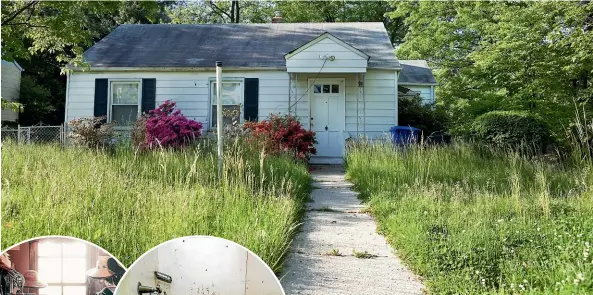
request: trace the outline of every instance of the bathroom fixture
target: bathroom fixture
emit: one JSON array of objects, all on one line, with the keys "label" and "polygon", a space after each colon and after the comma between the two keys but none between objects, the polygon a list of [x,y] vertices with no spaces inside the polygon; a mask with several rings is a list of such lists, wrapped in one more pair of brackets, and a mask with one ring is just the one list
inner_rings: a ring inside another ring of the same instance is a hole
[{"label": "bathroom fixture", "polygon": [[172,277],[166,274],[156,271],[154,273],[157,279],[167,283],[171,283],[172,281]]},{"label": "bathroom fixture", "polygon": [[140,283],[142,282],[138,282],[138,286],[137,291],[138,289],[138,294],[142,294],[149,293],[149,294],[156,293],[161,294],[162,292],[162,291],[159,285],[155,286],[157,287],[145,286]]}]

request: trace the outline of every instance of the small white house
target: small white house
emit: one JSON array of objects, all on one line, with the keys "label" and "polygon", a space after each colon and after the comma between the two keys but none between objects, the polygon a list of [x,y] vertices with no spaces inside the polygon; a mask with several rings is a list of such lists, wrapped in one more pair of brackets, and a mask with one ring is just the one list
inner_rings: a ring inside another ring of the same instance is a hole
[{"label": "small white house", "polygon": [[382,136],[398,123],[398,84],[419,92],[427,102],[434,101],[435,80],[425,61],[398,61],[384,25],[378,23],[286,23],[252,24],[158,25],[122,25],[84,53],[84,59],[91,67],[74,69],[68,78],[66,105],[66,121],[81,117],[104,116],[123,124],[130,124],[140,113],[151,109],[167,100],[173,100],[187,117],[201,122],[210,130],[216,122],[216,103],[214,89],[216,60],[223,62],[223,102],[225,110],[240,110],[242,120],[265,120],[272,112],[295,115],[304,126],[316,132],[318,153],[311,161],[315,163],[340,163],[344,152],[345,140],[349,138]]},{"label": "small white house", "polygon": [[[1,97],[9,101],[18,101],[20,97],[20,93],[21,73],[23,69],[16,61],[10,62],[3,60],[1,62],[1,86],[0,84]],[[1,110],[1,116],[0,121],[16,121],[18,118],[18,113],[14,111],[6,109],[8,110]]]}]

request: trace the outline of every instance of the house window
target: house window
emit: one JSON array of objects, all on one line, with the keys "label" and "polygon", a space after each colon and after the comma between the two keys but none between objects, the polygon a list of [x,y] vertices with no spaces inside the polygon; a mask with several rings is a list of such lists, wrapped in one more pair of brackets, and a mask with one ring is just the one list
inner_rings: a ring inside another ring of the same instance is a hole
[{"label": "house window", "polygon": [[38,244],[38,272],[40,279],[49,285],[43,289],[43,295],[86,295],[86,271],[89,267],[88,248],[86,244],[77,241],[61,240],[53,240],[49,241],[43,241]]},{"label": "house window", "polygon": [[118,122],[118,125],[129,126],[133,124],[139,116],[141,96],[140,91],[141,89],[139,81],[118,81],[116,82],[111,82],[110,113],[110,120]]},{"label": "house window", "polygon": [[313,84],[314,93],[339,93],[339,84],[315,84],[314,86]]},{"label": "house window", "polygon": [[[241,81],[223,81],[222,86],[223,125],[232,124],[237,124],[243,122],[242,107],[244,101],[243,82]],[[217,120],[217,91],[216,82],[211,82],[211,117],[210,115],[211,120],[210,127],[215,129]]]}]

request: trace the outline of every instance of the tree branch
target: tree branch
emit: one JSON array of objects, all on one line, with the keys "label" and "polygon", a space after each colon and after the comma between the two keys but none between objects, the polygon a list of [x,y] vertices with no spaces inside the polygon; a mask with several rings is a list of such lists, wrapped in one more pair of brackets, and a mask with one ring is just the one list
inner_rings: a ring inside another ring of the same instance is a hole
[{"label": "tree branch", "polygon": [[217,14],[221,16],[226,15],[232,21],[233,18],[226,12],[220,8],[211,0],[209,1],[210,7],[214,10],[219,12]]},{"label": "tree branch", "polygon": [[11,26],[22,25],[26,25],[28,27],[41,27],[46,28],[49,26],[39,25],[34,25],[27,23],[13,23],[11,24],[7,24],[4,26]]},{"label": "tree branch", "polygon": [[34,6],[40,2],[37,0],[33,0],[15,12],[10,16],[2,21],[1,25],[8,25],[9,22],[13,20],[22,13],[29,8]]}]

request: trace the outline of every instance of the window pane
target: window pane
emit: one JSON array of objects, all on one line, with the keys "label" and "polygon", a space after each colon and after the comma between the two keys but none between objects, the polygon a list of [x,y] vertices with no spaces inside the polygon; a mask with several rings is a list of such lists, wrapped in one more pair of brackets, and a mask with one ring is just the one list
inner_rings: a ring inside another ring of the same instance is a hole
[{"label": "window pane", "polygon": [[62,294],[61,286],[50,286],[40,289],[39,290],[39,294],[42,295],[62,295],[61,292]]},{"label": "window pane", "polygon": [[61,283],[62,275],[62,262],[60,258],[56,258],[38,257],[38,272],[40,280],[44,281],[48,283]]},{"label": "window pane", "polygon": [[38,256],[60,256],[61,254],[61,249],[62,245],[61,242],[49,241],[43,241],[38,244]]},{"label": "window pane", "polygon": [[85,273],[87,269],[86,257],[81,258],[63,258],[63,283],[86,283],[86,277]]},{"label": "window pane", "polygon": [[138,114],[138,105],[113,105],[112,110],[111,119],[116,122],[120,125],[132,125],[133,122],[136,121]]},{"label": "window pane", "polygon": [[[223,125],[238,124],[240,121],[240,106],[236,105],[223,105]],[[213,104],[212,109],[212,122],[211,126],[216,128],[217,124],[217,106]]]},{"label": "window pane", "polygon": [[[224,104],[237,105],[241,103],[241,98],[242,94],[241,87],[241,82],[223,82],[222,87],[222,103]],[[217,105],[217,95],[216,85],[215,81],[212,85],[212,97],[211,101],[213,105]]]},{"label": "window pane", "polygon": [[66,242],[62,245],[64,245],[64,256],[69,257],[84,257],[86,256],[87,246],[85,243],[79,242]]},{"label": "window pane", "polygon": [[323,87],[323,93],[330,93],[330,85],[328,84],[324,84]]},{"label": "window pane", "polygon": [[112,83],[112,104],[138,104],[138,95],[139,83]]},{"label": "window pane", "polygon": [[334,93],[339,93],[339,84],[332,84],[331,87],[331,92]]},{"label": "window pane", "polygon": [[314,93],[321,93],[321,85],[315,84],[314,87]]},{"label": "window pane", "polygon": [[86,295],[86,286],[64,286],[63,289],[63,295]]}]

